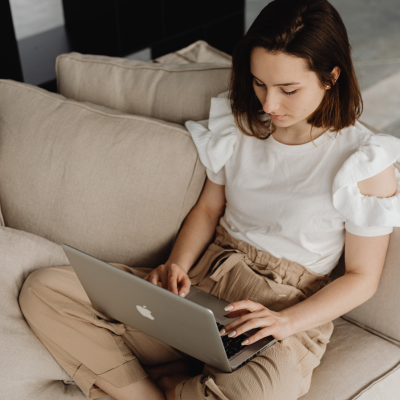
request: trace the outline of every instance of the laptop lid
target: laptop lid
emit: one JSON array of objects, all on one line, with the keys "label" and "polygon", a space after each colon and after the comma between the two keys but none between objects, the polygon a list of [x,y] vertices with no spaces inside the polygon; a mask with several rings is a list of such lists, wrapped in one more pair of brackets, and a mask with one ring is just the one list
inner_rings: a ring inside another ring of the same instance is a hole
[{"label": "laptop lid", "polygon": [[175,348],[225,372],[232,372],[231,367],[226,355],[213,313],[211,310],[129,273],[65,244],[61,245],[89,298],[94,308],[111,319],[116,320],[141,331]]}]

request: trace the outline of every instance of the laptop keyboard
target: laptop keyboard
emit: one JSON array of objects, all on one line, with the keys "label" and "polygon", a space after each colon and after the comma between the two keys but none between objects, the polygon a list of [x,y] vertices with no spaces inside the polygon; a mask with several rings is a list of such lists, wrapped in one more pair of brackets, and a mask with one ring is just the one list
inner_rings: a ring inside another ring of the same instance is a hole
[{"label": "laptop keyboard", "polygon": [[[221,337],[224,346],[228,359],[229,359],[235,355],[248,346],[244,345],[241,345],[242,342],[247,339],[246,335],[242,334],[237,337],[233,338],[231,338],[226,335]],[[218,330],[220,330],[224,327],[223,325],[216,322],[218,327]]]}]

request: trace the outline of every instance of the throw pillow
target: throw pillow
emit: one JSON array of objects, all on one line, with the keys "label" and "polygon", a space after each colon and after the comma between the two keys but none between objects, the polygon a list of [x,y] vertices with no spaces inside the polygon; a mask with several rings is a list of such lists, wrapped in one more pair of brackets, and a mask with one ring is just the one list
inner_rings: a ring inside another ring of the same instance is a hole
[{"label": "throw pillow", "polygon": [[206,42],[202,40],[199,40],[188,46],[175,52],[164,55],[155,59],[154,62],[165,63],[177,64],[200,63],[217,63],[231,65],[232,63],[232,57],[228,54],[221,51],[210,45]]},{"label": "throw pillow", "polygon": [[183,126],[141,116],[130,115],[87,103],[81,103],[27,84],[0,79],[0,172],[0,193],[1,205],[8,227],[33,233],[59,244],[65,243],[105,261],[125,264],[131,266],[156,267],[166,261],[183,221],[197,201],[205,181],[205,169],[200,160],[191,136]]},{"label": "throw pillow", "polygon": [[[23,283],[30,273],[40,268],[66,265],[70,264],[61,246],[36,235],[6,227],[0,227],[0,271],[1,281],[0,300],[1,304],[0,313],[0,356],[1,396],[5,399],[18,399],[33,398],[47,400],[59,397],[65,390],[62,380],[70,380],[70,378],[31,330],[25,320],[21,312],[18,301],[19,293]],[[52,381],[52,385],[48,385]]]}]

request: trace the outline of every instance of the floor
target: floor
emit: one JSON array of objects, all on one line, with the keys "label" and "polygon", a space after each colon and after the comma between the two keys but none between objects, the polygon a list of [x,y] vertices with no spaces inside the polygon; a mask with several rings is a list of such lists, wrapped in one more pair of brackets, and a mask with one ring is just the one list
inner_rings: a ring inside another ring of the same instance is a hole
[{"label": "floor", "polygon": [[[361,119],[374,126],[400,138],[400,0],[330,0],[331,4],[339,11],[348,30],[356,72],[363,92],[364,106],[364,112]],[[61,0],[10,0],[14,21],[17,39],[21,39],[59,26],[64,23]],[[258,14],[269,2],[268,0],[246,0],[246,29],[248,29]],[[147,61],[150,57],[150,50],[145,50],[128,57]]]}]

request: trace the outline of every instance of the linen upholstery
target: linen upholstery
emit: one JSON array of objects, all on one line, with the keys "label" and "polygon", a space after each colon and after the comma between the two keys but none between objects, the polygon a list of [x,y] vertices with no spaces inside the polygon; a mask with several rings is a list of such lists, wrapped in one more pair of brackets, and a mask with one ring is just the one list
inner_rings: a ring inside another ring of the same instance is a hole
[{"label": "linen upholstery", "polygon": [[[313,372],[310,391],[301,398],[301,400],[378,400],[393,400],[397,397],[390,397],[390,393],[396,390],[400,392],[400,380],[396,381],[392,378],[393,372],[399,376],[397,371],[400,364],[400,348],[395,345],[348,322],[340,317],[334,321],[334,330],[326,351],[319,366]],[[370,397],[370,393],[385,393],[387,397],[376,398]],[[380,388],[375,391],[371,391],[375,382],[379,382]]]},{"label": "linen upholstery", "polygon": [[205,180],[205,172],[189,133],[182,126],[139,116],[128,115],[87,103],[83,104],[26,84],[0,80],[0,115],[0,195],[3,214],[7,226],[36,234],[59,244],[66,243],[100,259],[138,266],[155,267],[166,261],[182,222],[199,197]]},{"label": "linen upholstery", "polygon": [[71,379],[55,360],[31,330],[27,324],[21,312],[18,302],[18,295],[23,283],[28,275],[37,269],[55,266],[70,265],[61,246],[36,235],[7,227],[0,227],[0,299],[1,303],[0,314],[0,335],[1,339],[0,354],[1,398],[9,400],[50,400],[59,399],[62,394],[62,399],[85,399],[83,393],[74,385],[64,385],[63,381],[67,382]]},{"label": "linen upholstery", "polygon": [[175,52],[170,53],[160,57],[156,58],[153,62],[176,64],[201,63],[216,63],[232,65],[232,57],[228,54],[221,51],[210,45],[206,42],[202,40],[199,40],[188,46]]},{"label": "linen upholstery", "polygon": [[353,400],[380,400],[397,399],[400,391],[400,364],[394,368],[387,373],[383,377],[372,383],[359,394]]},{"label": "linen upholstery", "polygon": [[182,124],[189,119],[200,120],[208,118],[211,98],[227,90],[231,69],[229,64],[173,64],[149,63],[112,57],[85,55],[74,52],[58,56],[56,62],[58,92],[66,97],[80,101],[86,101],[128,113],[151,117]]}]

